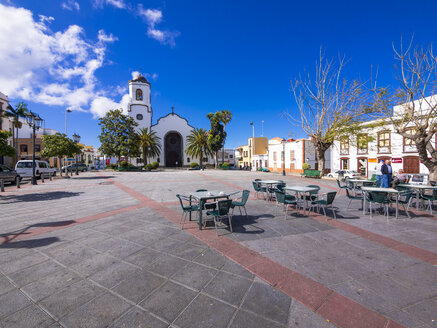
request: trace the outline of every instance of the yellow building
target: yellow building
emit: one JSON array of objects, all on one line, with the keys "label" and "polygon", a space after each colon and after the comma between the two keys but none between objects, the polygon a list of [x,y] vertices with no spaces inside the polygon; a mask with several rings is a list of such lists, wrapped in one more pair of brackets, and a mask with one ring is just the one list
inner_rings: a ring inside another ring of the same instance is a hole
[{"label": "yellow building", "polygon": [[253,162],[252,157],[255,155],[263,155],[267,154],[268,150],[268,141],[267,137],[253,137],[248,139],[248,144],[237,148],[238,154],[238,165],[241,167],[247,167],[251,168],[256,166]]}]

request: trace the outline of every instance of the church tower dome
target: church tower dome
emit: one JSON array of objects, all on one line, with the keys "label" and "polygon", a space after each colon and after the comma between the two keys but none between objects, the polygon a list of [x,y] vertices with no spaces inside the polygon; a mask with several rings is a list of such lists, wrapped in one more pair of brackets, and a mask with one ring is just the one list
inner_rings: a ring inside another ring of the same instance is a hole
[{"label": "church tower dome", "polygon": [[137,130],[144,128],[150,128],[152,121],[151,93],[151,85],[144,76],[138,75],[129,81],[129,93],[128,114],[138,123]]}]

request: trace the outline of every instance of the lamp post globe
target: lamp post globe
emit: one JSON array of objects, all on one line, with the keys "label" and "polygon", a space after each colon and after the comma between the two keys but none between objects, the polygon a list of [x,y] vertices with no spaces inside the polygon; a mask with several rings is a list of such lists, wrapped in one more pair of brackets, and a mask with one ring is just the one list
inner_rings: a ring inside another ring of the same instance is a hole
[{"label": "lamp post globe", "polygon": [[[79,135],[75,133],[73,135],[73,140],[77,145],[80,141],[80,135]],[[76,153],[76,175],[79,175],[78,170],[78,156]]]}]

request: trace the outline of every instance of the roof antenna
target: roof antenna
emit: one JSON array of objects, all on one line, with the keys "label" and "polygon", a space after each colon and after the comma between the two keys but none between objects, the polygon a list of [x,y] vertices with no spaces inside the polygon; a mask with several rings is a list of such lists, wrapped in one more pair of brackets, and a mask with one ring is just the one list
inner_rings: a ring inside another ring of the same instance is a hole
[{"label": "roof antenna", "polygon": [[172,115],[174,115],[174,106],[171,107],[172,111]]}]

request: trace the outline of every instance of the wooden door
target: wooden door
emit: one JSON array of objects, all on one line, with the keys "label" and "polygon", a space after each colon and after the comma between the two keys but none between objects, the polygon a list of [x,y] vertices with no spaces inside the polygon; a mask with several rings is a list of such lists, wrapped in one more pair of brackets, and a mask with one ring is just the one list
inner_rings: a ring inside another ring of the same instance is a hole
[{"label": "wooden door", "polygon": [[403,158],[403,168],[405,173],[420,173],[420,164],[419,157],[417,156],[407,156]]}]

